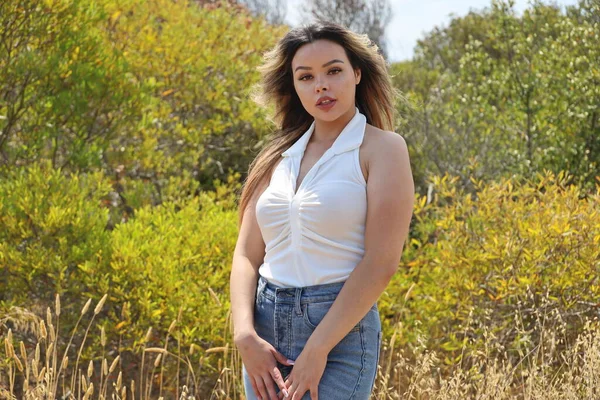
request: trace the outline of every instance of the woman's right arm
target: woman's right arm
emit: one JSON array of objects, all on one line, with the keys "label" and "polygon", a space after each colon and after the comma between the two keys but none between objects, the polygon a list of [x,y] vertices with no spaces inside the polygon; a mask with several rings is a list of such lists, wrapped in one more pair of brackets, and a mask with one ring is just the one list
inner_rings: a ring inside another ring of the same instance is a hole
[{"label": "woman's right arm", "polygon": [[230,296],[235,342],[255,333],[254,326],[254,306],[258,277],[258,269],[262,263],[265,255],[265,245],[257,222],[255,213],[256,201],[264,189],[264,184],[254,194],[244,212],[239,234],[234,252],[230,280]]},{"label": "woman's right arm", "polygon": [[244,212],[238,238],[234,252],[230,280],[230,296],[234,333],[234,344],[238,349],[249,376],[253,390],[259,399],[266,400],[277,400],[274,382],[287,397],[287,390],[282,376],[276,364],[276,360],[285,365],[291,365],[285,356],[276,350],[273,345],[258,336],[254,327],[254,314],[255,294],[259,275],[258,270],[264,259],[265,253],[265,245],[255,216],[256,201],[267,185],[262,185],[253,195]]}]

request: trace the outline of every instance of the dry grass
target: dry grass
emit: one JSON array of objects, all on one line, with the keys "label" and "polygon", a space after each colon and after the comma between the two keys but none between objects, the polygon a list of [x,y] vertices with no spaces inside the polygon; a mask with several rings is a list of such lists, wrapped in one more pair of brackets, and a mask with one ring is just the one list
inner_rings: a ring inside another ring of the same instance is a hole
[{"label": "dry grass", "polygon": [[[96,317],[102,309],[107,297],[106,294],[95,307],[78,350],[74,366],[69,371],[70,361],[66,349],[70,348],[75,334],[83,317],[87,314],[91,305],[91,299],[85,304],[69,340],[63,350],[59,351],[60,341],[58,335],[60,308],[60,297],[56,296],[54,316],[48,307],[45,320],[21,308],[13,308],[10,313],[0,319],[0,324],[5,326],[9,323],[22,333],[34,333],[37,339],[34,354],[28,354],[23,340],[19,344],[19,355],[14,349],[12,328],[8,330],[4,338],[5,354],[6,358],[0,366],[0,399],[19,399],[32,400],[51,399],[72,400],[111,399],[115,400],[164,398],[162,377],[165,358],[170,357],[177,360],[177,377],[179,377],[179,368],[182,363],[188,367],[185,383],[181,389],[181,393],[177,390],[175,397],[181,399],[193,399],[189,392],[188,386],[197,387],[198,383],[189,356],[181,354],[181,347],[179,343],[176,355],[168,350],[169,337],[177,325],[173,320],[168,330],[164,347],[146,347],[153,329],[149,328],[143,342],[142,365],[137,384],[133,379],[128,386],[123,381],[119,354],[110,361],[105,356],[106,338],[104,328],[101,328],[100,342],[103,347],[102,358],[97,366],[92,360],[84,370],[79,363],[90,330]],[[152,378],[157,376],[160,383],[157,388],[152,382]],[[190,356],[198,346],[191,346],[189,352]],[[118,375],[115,380],[110,378],[118,371]],[[179,389],[179,378],[176,385]],[[18,382],[19,390],[15,390]]]},{"label": "dry grass", "polygon": [[[373,399],[425,399],[430,400],[463,399],[510,399],[543,400],[600,399],[600,328],[596,320],[586,322],[582,331],[569,345],[565,327],[549,323],[546,314],[538,322],[539,327],[544,328],[539,343],[525,342],[516,349],[503,349],[492,334],[486,331],[483,350],[469,354],[461,354],[461,362],[444,376],[441,361],[435,353],[427,350],[423,336],[410,350],[396,346],[401,330],[399,325],[390,339],[383,344]],[[6,358],[0,371],[0,399],[23,399],[27,400],[50,399],[111,399],[115,400],[172,398],[181,400],[202,399],[244,399],[241,375],[241,360],[236,350],[227,346],[204,350],[207,354],[220,353],[218,369],[221,373],[210,393],[193,393],[193,388],[200,388],[199,379],[187,354],[182,355],[179,341],[175,353],[168,350],[169,337],[178,326],[175,320],[169,327],[164,347],[147,347],[152,330],[148,330],[144,343],[142,362],[137,381],[133,380],[128,385],[123,382],[119,355],[110,360],[104,357],[106,338],[101,329],[102,358],[98,366],[91,361],[84,369],[79,363],[93,319],[102,309],[106,296],[97,304],[86,329],[73,366],[66,353],[83,316],[89,311],[91,300],[85,305],[67,345],[59,351],[57,334],[59,326],[60,299],[57,295],[54,316],[49,307],[44,320],[20,308],[0,319],[0,324],[13,326],[17,331],[34,333],[38,340],[33,354],[28,354],[22,340],[17,351],[14,347],[12,330],[8,330],[4,340]],[[163,391],[164,362],[167,357],[177,361],[176,393]],[[520,355],[518,362],[511,361],[508,350]],[[184,382],[179,381],[181,364],[186,368]],[[229,318],[226,329],[229,333],[231,329]],[[199,347],[191,346],[190,355]]]}]

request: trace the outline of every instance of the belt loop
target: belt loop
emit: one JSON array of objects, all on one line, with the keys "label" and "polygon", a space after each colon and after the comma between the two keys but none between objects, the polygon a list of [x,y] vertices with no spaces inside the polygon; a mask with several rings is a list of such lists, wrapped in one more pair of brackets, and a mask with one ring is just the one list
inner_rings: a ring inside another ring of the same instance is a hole
[{"label": "belt loop", "polygon": [[295,291],[295,308],[294,306],[297,315],[299,316],[302,315],[301,301],[302,291],[302,287],[298,287]]},{"label": "belt loop", "polygon": [[266,280],[261,276],[260,275],[257,284],[256,298],[255,300],[257,304],[260,304],[261,296],[266,287]]}]

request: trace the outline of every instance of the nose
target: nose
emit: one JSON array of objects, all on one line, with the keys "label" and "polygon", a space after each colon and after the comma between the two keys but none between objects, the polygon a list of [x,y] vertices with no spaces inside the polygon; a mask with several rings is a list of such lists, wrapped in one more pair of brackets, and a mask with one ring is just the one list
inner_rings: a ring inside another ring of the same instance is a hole
[{"label": "nose", "polygon": [[328,90],[328,85],[325,79],[321,78],[319,80],[315,80],[316,83],[315,86],[316,91],[319,92],[324,90]]}]

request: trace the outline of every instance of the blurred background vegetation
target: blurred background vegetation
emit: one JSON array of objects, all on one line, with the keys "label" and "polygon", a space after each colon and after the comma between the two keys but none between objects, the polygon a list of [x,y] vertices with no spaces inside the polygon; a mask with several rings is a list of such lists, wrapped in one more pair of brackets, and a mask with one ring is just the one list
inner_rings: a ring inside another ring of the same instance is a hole
[{"label": "blurred background vegetation", "polygon": [[[33,352],[35,315],[43,317],[58,293],[62,301],[60,337],[69,337],[86,301],[109,296],[92,329],[84,359],[94,359],[103,326],[113,355],[119,354],[126,383],[139,371],[142,345],[160,345],[174,319],[178,323],[170,338],[196,350],[188,357],[200,366],[196,395],[207,399],[222,372],[223,352],[205,350],[230,347],[228,278],[237,234],[235,206],[247,167],[274,128],[265,111],[249,100],[248,89],[257,82],[261,57],[288,29],[278,15],[257,14],[266,7],[230,2],[154,0],[6,0],[0,6],[0,335],[12,330]],[[442,372],[458,363],[467,367],[484,343],[484,333],[493,335],[492,355],[505,353],[515,366],[542,338],[544,329],[560,329],[563,348],[577,336],[586,320],[598,316],[600,287],[600,7],[594,0],[583,0],[563,11],[555,5],[535,2],[519,17],[509,1],[492,1],[487,9],[452,19],[448,26],[428,32],[418,43],[413,60],[389,64],[393,82],[407,97],[398,103],[397,133],[405,138],[409,146],[417,193],[415,212],[400,269],[379,302],[385,337],[408,350],[419,344],[423,333],[428,347],[442,355],[436,367]],[[178,394],[175,360],[165,362],[165,389]],[[378,18],[359,26],[379,41],[386,22]],[[9,359],[0,360],[0,371],[6,371]],[[540,315],[553,316],[540,326]],[[150,326],[155,334],[143,341]],[[0,388],[8,381],[0,376]]]}]

